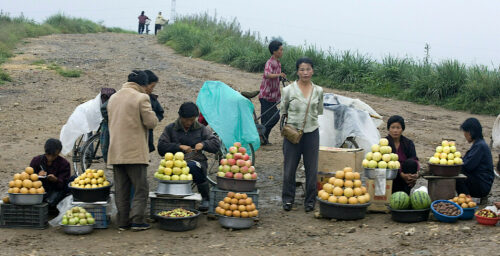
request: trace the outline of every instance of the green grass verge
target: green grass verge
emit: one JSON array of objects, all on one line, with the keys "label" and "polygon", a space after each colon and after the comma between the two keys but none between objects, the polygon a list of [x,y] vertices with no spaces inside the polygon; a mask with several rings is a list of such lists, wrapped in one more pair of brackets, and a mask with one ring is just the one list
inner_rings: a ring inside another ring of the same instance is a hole
[{"label": "green grass verge", "polygon": [[[467,66],[455,60],[447,60],[437,63],[428,63],[423,60],[387,56],[381,61],[376,61],[366,55],[353,51],[322,51],[313,46],[293,46],[284,44],[284,54],[281,60],[283,70],[290,78],[295,79],[295,61],[302,56],[307,56],[314,60],[315,66],[314,82],[323,86],[338,89],[361,92],[425,104],[432,104],[455,110],[463,110],[479,114],[497,115],[500,111],[500,69],[478,65]],[[237,21],[222,21],[205,14],[181,17],[161,31],[158,36],[158,41],[171,47],[179,53],[220,63],[224,63],[251,72],[262,72],[266,61],[270,56],[266,42],[260,38],[258,34],[247,31],[242,31]]]},{"label": "green grass verge", "polygon": [[[42,36],[51,34],[62,33],[94,33],[105,32],[128,33],[134,33],[129,31],[118,28],[108,28],[100,24],[85,19],[69,17],[62,14],[57,14],[50,17],[41,24],[37,23],[33,20],[27,18],[23,16],[16,17],[12,17],[8,14],[0,11],[0,39],[0,65],[14,55],[13,51],[16,45],[25,38]],[[71,77],[76,77],[80,75],[80,71],[61,69],[61,75]],[[0,69],[0,84],[11,80],[10,76],[4,71]]]}]

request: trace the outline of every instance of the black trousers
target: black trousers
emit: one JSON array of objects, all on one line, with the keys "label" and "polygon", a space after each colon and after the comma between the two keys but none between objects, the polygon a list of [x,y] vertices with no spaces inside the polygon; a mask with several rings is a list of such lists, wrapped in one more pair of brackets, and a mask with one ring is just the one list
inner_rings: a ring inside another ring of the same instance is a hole
[{"label": "black trousers", "polygon": [[141,34],[143,34],[145,25],[144,23],[139,23],[138,29],[138,33]]},{"label": "black trousers", "polygon": [[162,25],[160,24],[155,24],[155,35],[157,35],[157,31],[162,29]]},{"label": "black trousers", "polygon": [[261,98],[259,100],[261,104],[261,114],[265,113],[261,118],[261,124],[265,126],[266,129],[264,134],[266,142],[268,141],[269,135],[273,127],[279,122],[280,118],[280,116],[279,111],[277,107],[276,102],[271,102]]},{"label": "black trousers", "polygon": [[492,186],[480,181],[480,180],[473,176],[469,176],[465,179],[457,179],[456,182],[456,190],[458,194],[462,193],[470,195],[473,197],[480,198],[488,196]]},{"label": "black trousers", "polygon": [[305,169],[306,181],[306,193],[304,205],[314,207],[316,202],[317,189],[316,185],[317,181],[319,146],[319,128],[314,131],[309,133],[304,133],[299,143],[297,144],[293,144],[285,138],[283,142],[284,164],[282,199],[283,204],[290,203],[294,203],[296,188],[296,171],[301,158],[302,156]]}]

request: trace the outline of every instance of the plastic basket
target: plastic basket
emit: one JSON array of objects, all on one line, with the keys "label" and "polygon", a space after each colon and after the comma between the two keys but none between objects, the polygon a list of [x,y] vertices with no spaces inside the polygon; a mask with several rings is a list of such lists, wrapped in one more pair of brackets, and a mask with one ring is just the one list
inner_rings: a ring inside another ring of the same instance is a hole
[{"label": "plastic basket", "polygon": [[[431,209],[436,219],[442,222],[448,223],[452,223],[456,222],[463,213],[463,209],[457,204],[454,202],[447,200],[437,200],[431,203]],[[440,213],[435,210],[434,205],[440,202],[445,202],[450,203],[456,207],[460,210],[460,214],[457,216],[448,216]]]},{"label": "plastic basket", "polygon": [[[214,187],[212,187],[210,191],[210,200],[209,213],[215,213],[215,207],[216,209],[218,203],[224,199],[230,191],[226,190],[222,190],[218,188]],[[252,198],[252,200],[258,210],[259,189],[257,189],[251,192],[238,192],[247,194],[247,196]]]},{"label": "plastic basket", "polygon": [[83,203],[73,202],[72,205],[77,206],[83,207],[87,212],[91,213],[93,217],[95,220],[94,228],[101,229],[107,229],[110,223],[110,217],[107,213],[107,205],[110,203],[109,200],[107,204],[95,203]]},{"label": "plastic basket", "polygon": [[462,208],[463,210],[463,214],[458,218],[461,220],[469,220],[474,218],[474,215],[476,211],[478,208],[478,206],[471,208]]},{"label": "plastic basket", "polygon": [[24,205],[4,204],[0,204],[0,227],[5,228],[23,228],[44,229],[48,227],[48,203],[41,203],[43,204],[31,205]]},{"label": "plastic basket", "polygon": [[354,220],[361,219],[365,218],[366,212],[368,207],[371,203],[359,204],[349,204],[331,203],[327,201],[317,198],[320,206],[320,215],[325,218],[331,219],[346,220]]},{"label": "plastic basket", "polygon": [[196,205],[197,201],[196,200],[177,198],[160,197],[156,197],[150,196],[150,217],[154,219],[158,219],[157,213],[162,211],[169,210],[177,208],[192,209],[197,209]]}]

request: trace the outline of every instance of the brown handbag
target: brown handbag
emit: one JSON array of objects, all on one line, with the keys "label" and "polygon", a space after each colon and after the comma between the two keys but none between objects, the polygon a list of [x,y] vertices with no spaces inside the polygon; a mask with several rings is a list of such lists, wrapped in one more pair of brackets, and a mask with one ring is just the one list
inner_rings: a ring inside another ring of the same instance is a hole
[{"label": "brown handbag", "polygon": [[312,96],[314,92],[314,86],[309,97],[308,105],[307,106],[303,124],[302,129],[298,130],[294,127],[293,126],[286,123],[287,119],[287,115],[284,116],[285,120],[284,121],[285,123],[281,130],[281,135],[283,136],[289,141],[294,144],[298,144],[300,141],[303,134],[303,131],[305,127],[307,117],[310,104]]}]

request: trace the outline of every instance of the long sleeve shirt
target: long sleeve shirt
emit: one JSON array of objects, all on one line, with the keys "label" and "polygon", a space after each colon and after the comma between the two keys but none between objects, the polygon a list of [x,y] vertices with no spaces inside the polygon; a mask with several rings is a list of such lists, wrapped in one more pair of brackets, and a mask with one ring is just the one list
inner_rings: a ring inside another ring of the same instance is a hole
[{"label": "long sleeve shirt", "polygon": [[281,74],[281,64],[279,60],[272,57],[265,64],[264,72],[262,80],[260,87],[260,92],[259,97],[270,102],[278,102],[281,97],[280,86],[280,82],[279,77],[273,78],[266,78],[270,74]]},{"label": "long sleeve shirt", "polygon": [[43,170],[47,172],[47,175],[52,174],[57,178],[57,181],[53,182],[48,181],[48,179],[42,179],[42,183],[46,191],[57,190],[63,190],[69,181],[71,173],[71,168],[69,162],[65,159],[59,156],[54,160],[50,166],[47,163],[47,159],[44,155],[40,155],[33,158],[30,165],[34,170],[34,172],[38,174],[39,172]]},{"label": "long sleeve shirt", "polygon": [[486,142],[482,139],[477,139],[466,153],[463,158],[463,162],[462,171],[468,178],[470,177],[480,182],[484,185],[491,187],[494,180],[493,166],[493,162],[491,152]]},{"label": "long sleeve shirt", "polygon": [[309,97],[305,98],[296,81],[283,89],[283,96],[280,112],[287,115],[287,124],[291,125],[296,129],[300,130],[304,127],[303,133],[307,133],[312,132],[318,128],[319,129],[318,116],[323,114],[323,89],[319,86],[312,84],[313,88],[310,105],[305,122],[305,127],[304,124],[304,120],[309,100]]}]

